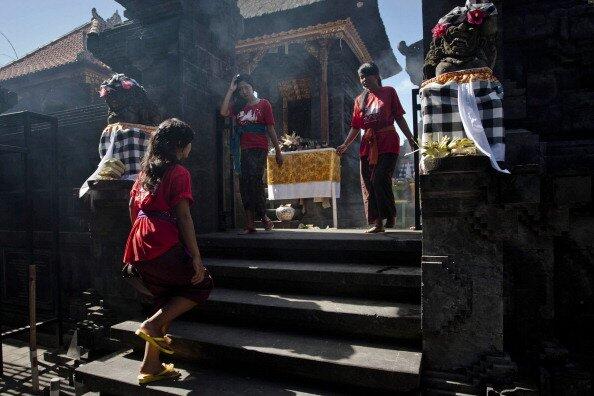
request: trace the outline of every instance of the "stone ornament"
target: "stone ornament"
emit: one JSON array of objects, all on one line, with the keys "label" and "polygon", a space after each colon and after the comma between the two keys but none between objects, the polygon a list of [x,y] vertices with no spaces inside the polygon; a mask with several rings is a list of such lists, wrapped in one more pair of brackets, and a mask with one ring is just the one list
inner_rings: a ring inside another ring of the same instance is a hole
[{"label": "stone ornament", "polygon": [[432,30],[433,38],[423,69],[424,78],[429,79],[444,73],[461,70],[487,67],[493,69],[497,53],[496,47],[497,29],[497,9],[493,3],[480,0],[467,0],[465,7],[457,7],[441,18]]},{"label": "stone ornament", "polygon": [[160,118],[155,106],[149,99],[143,87],[134,79],[122,74],[114,74],[112,77],[102,82],[98,92],[99,96],[105,100],[109,108],[108,117],[108,124],[101,134],[99,145],[100,162],[94,173],[84,182],[79,191],[79,197],[83,197],[89,191],[89,180],[134,180],[141,169],[141,161],[148,147],[149,139],[155,130]]},{"label": "stone ornament", "polygon": [[504,173],[510,173],[499,165],[505,158],[505,134],[503,126],[503,87],[492,72],[496,57],[496,21],[497,9],[493,3],[481,0],[467,0],[465,6],[457,7],[440,19],[432,30],[433,38],[430,49],[425,59],[424,72],[425,79],[419,91],[423,121],[422,150],[424,157],[420,168],[425,172],[429,171],[425,161],[452,155],[483,155],[488,157],[494,170]]}]

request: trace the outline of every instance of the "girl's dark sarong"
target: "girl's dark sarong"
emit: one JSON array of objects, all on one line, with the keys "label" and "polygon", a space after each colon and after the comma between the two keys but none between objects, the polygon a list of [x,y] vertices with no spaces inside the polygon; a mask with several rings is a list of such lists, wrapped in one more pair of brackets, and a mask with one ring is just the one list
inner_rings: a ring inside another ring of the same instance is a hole
[{"label": "girl's dark sarong", "polygon": [[389,219],[396,216],[396,211],[395,200],[392,188],[392,178],[399,154],[391,153],[384,153],[378,155],[378,161],[376,166],[369,165],[367,158],[363,157],[360,162],[361,186],[366,216],[369,224],[373,223],[378,219]]},{"label": "girl's dark sarong", "polygon": [[264,167],[266,163],[267,153],[265,150],[257,149],[243,149],[241,152],[241,164],[240,187],[240,191],[244,209],[253,212],[256,219],[262,219],[265,215],[265,201],[263,177],[264,173]]},{"label": "girl's dark sarong", "polygon": [[203,282],[196,285],[191,284],[191,279],[195,273],[192,263],[192,259],[181,245],[176,245],[168,251],[157,258],[147,261],[138,262],[133,264],[146,288],[153,294],[155,309],[158,309],[167,303],[173,297],[184,297],[197,303],[201,303],[208,299],[213,287],[213,281],[207,269]]}]

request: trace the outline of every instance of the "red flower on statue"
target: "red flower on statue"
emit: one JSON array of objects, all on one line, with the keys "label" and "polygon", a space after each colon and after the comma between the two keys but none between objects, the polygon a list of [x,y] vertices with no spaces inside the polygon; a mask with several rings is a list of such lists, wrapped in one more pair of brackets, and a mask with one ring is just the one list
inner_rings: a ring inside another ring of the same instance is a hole
[{"label": "red flower on statue", "polygon": [[439,23],[435,25],[435,26],[432,30],[433,36],[434,38],[438,38],[442,36],[446,33],[447,29],[449,26],[449,24],[441,24]]},{"label": "red flower on statue", "polygon": [[476,10],[472,10],[467,13],[467,21],[471,24],[476,25],[480,25],[483,23],[484,19],[487,15],[486,14],[483,10],[479,9],[474,9]]},{"label": "red flower on statue", "polygon": [[99,91],[99,96],[102,98],[106,96],[108,94],[109,90],[105,87],[102,86]]},{"label": "red flower on statue", "polygon": [[122,87],[127,90],[131,89],[133,86],[134,85],[132,81],[128,80],[123,80],[121,83]]}]

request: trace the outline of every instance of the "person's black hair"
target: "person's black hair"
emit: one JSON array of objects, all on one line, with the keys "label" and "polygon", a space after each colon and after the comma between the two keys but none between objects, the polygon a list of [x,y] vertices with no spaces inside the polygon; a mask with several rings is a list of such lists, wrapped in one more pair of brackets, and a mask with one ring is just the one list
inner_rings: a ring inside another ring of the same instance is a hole
[{"label": "person's black hair", "polygon": [[[242,97],[238,88],[237,88],[233,94],[232,99],[233,97],[233,108],[234,112],[239,113],[243,108],[247,104],[248,100]],[[248,74],[242,74],[238,74],[235,78],[235,81],[238,87],[240,82],[245,82],[251,86],[254,91],[255,89],[252,77]]]},{"label": "person's black hair", "polygon": [[148,149],[141,163],[141,185],[146,191],[154,192],[168,169],[179,162],[177,155],[178,149],[183,149],[193,140],[194,132],[188,124],[176,118],[171,118],[162,122],[149,140]]},{"label": "person's black hair", "polygon": [[360,75],[367,76],[377,76],[378,78],[379,86],[382,86],[381,78],[380,75],[379,68],[375,63],[371,62],[366,62],[361,65],[358,70],[358,74]]}]

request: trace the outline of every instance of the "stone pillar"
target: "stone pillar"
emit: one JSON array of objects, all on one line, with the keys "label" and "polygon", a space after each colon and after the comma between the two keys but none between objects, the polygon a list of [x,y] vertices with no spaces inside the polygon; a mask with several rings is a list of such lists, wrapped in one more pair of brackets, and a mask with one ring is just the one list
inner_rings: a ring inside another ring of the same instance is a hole
[{"label": "stone pillar", "polygon": [[494,192],[498,176],[493,174],[488,159],[484,157],[468,157],[446,158],[440,161],[430,173],[421,177],[423,220],[422,303],[423,352],[425,369],[437,371],[471,370],[485,360],[503,358],[504,307],[503,250],[498,234],[503,234],[507,224],[504,214],[497,207]]},{"label": "stone pillar", "polygon": [[329,110],[329,75],[328,71],[329,61],[329,49],[332,42],[330,39],[321,39],[314,42],[306,43],[305,47],[308,52],[317,59],[320,64],[320,137],[322,142],[327,144],[330,143]]},{"label": "stone pillar", "polygon": [[87,198],[90,209],[89,228],[91,240],[91,259],[94,268],[91,280],[92,287],[103,300],[106,306],[112,310],[115,320],[122,320],[138,317],[141,313],[141,299],[133,288],[121,277],[122,261],[125,244],[131,227],[129,217],[129,194],[133,183],[131,181],[119,180],[117,181],[93,181],[89,183],[90,187]]},{"label": "stone pillar", "polygon": [[88,36],[88,47],[91,52],[115,71],[125,73],[143,85],[152,101],[158,106],[163,118],[178,117],[190,124],[196,133],[190,157],[185,164],[191,172],[195,199],[193,214],[196,227],[199,232],[213,231],[221,227],[219,214],[224,200],[220,195],[218,172],[221,158],[214,148],[221,130],[217,130],[218,109],[234,72],[235,58],[235,44],[243,28],[242,19],[235,1],[231,0],[157,0],[149,2],[138,0],[118,0],[126,9],[125,15],[131,20],[126,24]]}]

